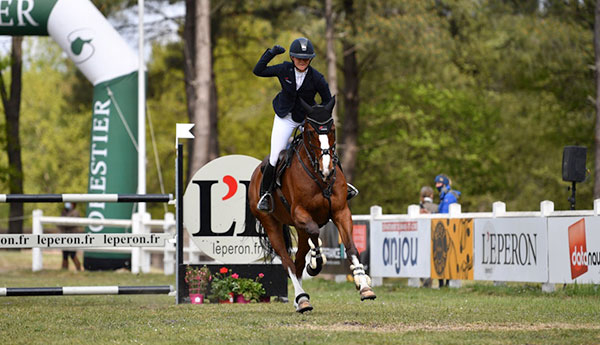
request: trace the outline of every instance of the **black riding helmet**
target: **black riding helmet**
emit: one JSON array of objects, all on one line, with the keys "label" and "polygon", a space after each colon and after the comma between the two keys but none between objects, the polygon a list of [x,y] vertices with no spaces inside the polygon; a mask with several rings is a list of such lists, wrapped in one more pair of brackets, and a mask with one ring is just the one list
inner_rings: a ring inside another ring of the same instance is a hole
[{"label": "black riding helmet", "polygon": [[289,51],[290,57],[293,57],[301,59],[313,59],[316,55],[312,43],[306,38],[302,37],[296,39],[291,43]]}]

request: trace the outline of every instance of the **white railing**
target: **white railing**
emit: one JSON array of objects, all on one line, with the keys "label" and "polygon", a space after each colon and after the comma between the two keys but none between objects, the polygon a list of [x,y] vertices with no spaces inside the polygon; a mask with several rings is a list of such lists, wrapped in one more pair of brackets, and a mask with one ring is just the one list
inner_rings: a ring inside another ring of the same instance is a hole
[{"label": "white railing", "polygon": [[[32,234],[36,235],[40,235],[44,233],[44,224],[79,226],[91,226],[89,225],[116,227],[121,228],[131,228],[131,234],[150,234],[153,229],[162,229],[162,232],[172,235],[172,239],[165,242],[165,247],[86,247],[85,251],[117,252],[131,253],[131,273],[150,273],[151,257],[151,253],[161,253],[164,255],[163,262],[164,275],[170,275],[175,273],[176,263],[175,253],[176,251],[176,242],[175,238],[176,228],[176,223],[173,213],[167,212],[163,220],[152,220],[149,213],[142,215],[138,213],[134,213],[131,219],[109,219],[61,217],[43,216],[42,210],[34,210],[32,220]],[[32,271],[39,271],[43,269],[43,262],[42,251],[44,248],[32,248]],[[184,248],[184,252],[188,254],[191,260],[200,256],[201,252],[190,240],[190,245]]]}]

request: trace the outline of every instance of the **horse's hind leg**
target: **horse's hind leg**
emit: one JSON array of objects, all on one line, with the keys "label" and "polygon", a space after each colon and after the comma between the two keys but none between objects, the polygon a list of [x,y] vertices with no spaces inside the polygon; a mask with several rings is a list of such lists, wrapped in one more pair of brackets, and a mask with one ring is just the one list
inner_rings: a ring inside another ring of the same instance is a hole
[{"label": "horse's hind leg", "polygon": [[350,263],[350,267],[353,272],[354,281],[357,289],[360,291],[361,300],[370,299],[375,299],[376,296],[372,289],[370,277],[365,273],[363,265],[360,263],[357,250],[352,239],[352,220],[350,210],[346,207],[344,210],[334,213],[333,220],[337,227],[345,247],[347,256]]},{"label": "horse's hind leg", "polygon": [[[298,279],[295,265],[288,253],[286,248],[285,241],[282,231],[283,225],[269,216],[262,216],[260,220],[267,233],[271,245],[279,257],[281,258],[282,264],[293,284],[295,292],[294,303],[297,312],[303,313],[312,310],[313,308],[309,301],[309,295],[302,289],[301,280]],[[302,273],[300,270],[300,277]]]}]

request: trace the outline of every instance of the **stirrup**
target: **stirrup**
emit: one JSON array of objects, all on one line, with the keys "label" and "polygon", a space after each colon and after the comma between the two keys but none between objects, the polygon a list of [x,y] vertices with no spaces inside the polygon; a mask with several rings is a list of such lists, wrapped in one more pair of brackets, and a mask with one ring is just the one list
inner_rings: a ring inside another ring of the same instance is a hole
[{"label": "stirrup", "polygon": [[273,210],[273,206],[272,197],[270,192],[265,192],[261,197],[258,202],[257,205],[257,209],[260,211],[267,213],[271,213]]},{"label": "stirrup", "polygon": [[358,189],[351,184],[349,183],[347,183],[347,200],[350,200],[357,196],[359,193]]}]

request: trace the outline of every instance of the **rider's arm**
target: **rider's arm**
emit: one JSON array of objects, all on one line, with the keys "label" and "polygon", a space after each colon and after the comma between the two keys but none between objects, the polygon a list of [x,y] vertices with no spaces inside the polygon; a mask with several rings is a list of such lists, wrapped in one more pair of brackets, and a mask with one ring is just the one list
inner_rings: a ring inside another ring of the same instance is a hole
[{"label": "rider's arm", "polygon": [[280,65],[268,66],[267,65],[276,55],[270,50],[272,49],[267,49],[263,54],[257,63],[252,72],[257,76],[264,77],[269,77],[276,76],[279,70]]},{"label": "rider's arm", "polygon": [[327,82],[323,76],[320,72],[318,78],[316,78],[315,83],[315,88],[319,94],[321,98],[321,104],[326,104],[331,100],[332,96]]}]

